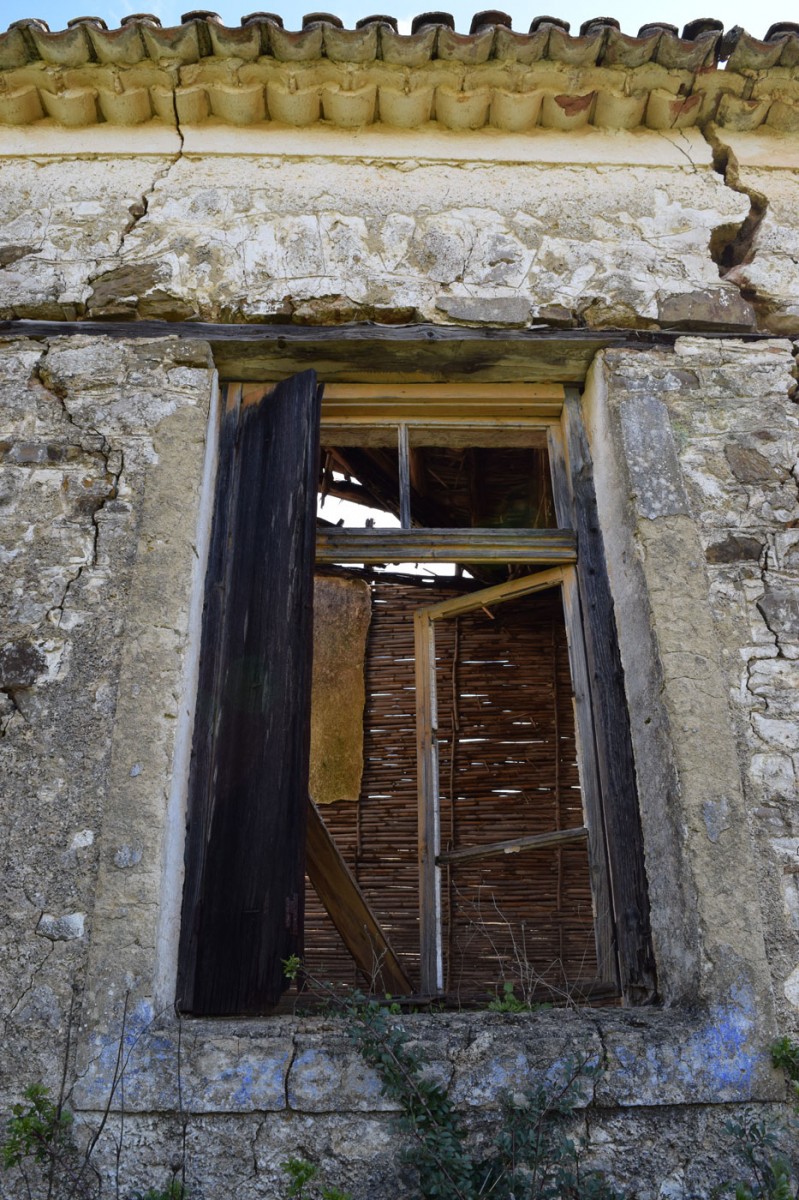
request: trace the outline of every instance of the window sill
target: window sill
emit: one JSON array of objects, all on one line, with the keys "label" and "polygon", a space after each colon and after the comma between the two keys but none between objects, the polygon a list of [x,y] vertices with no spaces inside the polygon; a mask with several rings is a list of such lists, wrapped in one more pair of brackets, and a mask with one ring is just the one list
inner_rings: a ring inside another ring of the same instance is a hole
[{"label": "window sill", "polygon": [[[476,1011],[398,1016],[430,1064],[430,1071],[464,1109],[497,1106],[503,1092],[522,1088],[535,1073],[557,1061],[577,1057],[603,1060],[607,1067],[583,1100],[608,1108],[782,1100],[785,1084],[771,1067],[768,1047],[770,1036],[745,995],[707,1011],[608,1009],[554,1010],[516,1015]],[[174,1112],[179,1109],[178,1074],[183,1108],[194,1113],[238,1113],[288,1110],[302,1113],[389,1112],[396,1107],[381,1094],[380,1081],[351,1045],[342,1018],[286,1016],[257,1019],[184,1019],[179,1048],[177,1017],[156,1017],[143,1003],[127,1018],[126,1043],[132,1046],[125,1074],[124,1100],[126,1112]],[[117,1054],[117,1037],[96,1035],[87,1049],[88,1064],[72,1097],[77,1110],[102,1110],[107,1105]]]}]

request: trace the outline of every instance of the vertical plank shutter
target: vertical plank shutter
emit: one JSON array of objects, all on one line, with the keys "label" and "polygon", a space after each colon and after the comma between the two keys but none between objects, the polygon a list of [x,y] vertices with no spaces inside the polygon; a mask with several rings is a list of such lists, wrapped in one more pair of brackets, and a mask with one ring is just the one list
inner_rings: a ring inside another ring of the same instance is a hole
[{"label": "vertical plank shutter", "polygon": [[184,1011],[212,1015],[255,1013],[274,1005],[285,988],[281,960],[302,953],[305,831],[307,803],[312,646],[312,602],[321,389],[312,370],[286,380],[271,391],[238,385],[229,389],[222,424],[215,513],[208,573],[201,653],[200,684],[189,790],[189,814],[178,996]]},{"label": "vertical plank shutter", "polygon": [[578,536],[577,580],[584,623],[585,646],[592,700],[597,768],[601,786],[621,982],[624,999],[631,1004],[650,1003],[656,995],[657,985],[650,930],[648,889],[645,871],[643,837],[638,806],[630,724],[612,599],[594,487],[593,465],[578,396],[569,390],[563,409],[568,492],[557,498],[559,525],[573,524]]}]

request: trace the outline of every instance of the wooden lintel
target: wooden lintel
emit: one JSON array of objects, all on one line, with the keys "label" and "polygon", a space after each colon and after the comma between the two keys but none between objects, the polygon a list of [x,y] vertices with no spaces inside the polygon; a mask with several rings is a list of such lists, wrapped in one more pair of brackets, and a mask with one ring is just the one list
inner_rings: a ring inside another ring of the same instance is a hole
[{"label": "wooden lintel", "polygon": [[544,834],[524,836],[510,840],[471,847],[440,853],[437,858],[438,864],[448,864],[503,854],[513,854],[525,851],[557,846],[586,839],[589,831],[584,827],[577,827],[572,829],[552,831]]},{"label": "wooden lintel", "polygon": [[317,564],[346,562],[369,563],[437,561],[465,563],[495,562],[504,564],[513,562],[545,566],[573,564],[576,560],[576,543],[574,533],[568,530],[486,529],[463,530],[418,528],[408,529],[374,529],[362,530],[325,528],[317,530]]}]

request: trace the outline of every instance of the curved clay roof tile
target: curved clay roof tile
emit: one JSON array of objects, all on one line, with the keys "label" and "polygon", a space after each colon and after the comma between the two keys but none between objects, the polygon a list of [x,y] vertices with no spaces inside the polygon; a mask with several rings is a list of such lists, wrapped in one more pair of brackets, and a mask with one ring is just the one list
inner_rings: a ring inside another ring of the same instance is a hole
[{"label": "curved clay roof tile", "polygon": [[580,36],[583,37],[604,28],[611,28],[620,31],[620,22],[614,18],[606,17],[596,17],[588,20],[583,23],[580,28]]},{"label": "curved clay roof tile", "polygon": [[370,15],[357,21],[355,25],[356,30],[359,30],[370,25],[375,24],[388,25],[398,34],[398,23],[397,18],[387,15]]},{"label": "curved clay roof tile", "polygon": [[699,18],[689,22],[683,27],[682,36],[682,40],[693,41],[708,33],[722,33],[724,27],[722,22],[713,18]]},{"label": "curved clay roof tile", "polygon": [[498,10],[485,10],[475,14],[472,19],[469,31],[471,35],[475,34],[486,28],[500,26],[510,29],[512,28],[512,19],[510,15]]},{"label": "curved clay roof tile", "polygon": [[161,27],[161,21],[159,17],[153,14],[143,13],[130,14],[121,18],[119,26],[124,27],[132,24],[141,23],[150,25],[154,27]]},{"label": "curved clay roof tile", "polygon": [[570,23],[566,20],[546,15],[538,16],[532,20],[529,29],[530,34],[534,33],[544,26],[552,26],[560,29],[567,33],[570,31]]},{"label": "curved clay roof tile", "polygon": [[441,26],[449,29],[454,32],[455,30],[455,20],[451,13],[435,11],[420,14],[413,18],[411,29],[413,35],[428,25]]},{"label": "curved clay roof tile", "polygon": [[307,14],[303,17],[302,26],[303,30],[322,24],[327,24],[339,29],[344,29],[344,24],[342,19],[333,14],[321,12]]}]

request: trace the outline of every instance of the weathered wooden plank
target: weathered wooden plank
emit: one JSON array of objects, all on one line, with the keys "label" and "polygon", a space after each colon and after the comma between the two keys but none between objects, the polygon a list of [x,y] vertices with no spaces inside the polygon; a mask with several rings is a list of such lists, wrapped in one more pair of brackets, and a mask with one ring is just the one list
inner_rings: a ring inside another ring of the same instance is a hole
[{"label": "weathered wooden plank", "polygon": [[[583,621],[575,571],[566,571],[562,591],[573,694],[579,771],[585,818],[589,831],[588,846],[594,908],[595,939],[600,977],[610,984],[619,987],[619,976],[614,914],[610,886],[605,823],[597,764],[592,705],[583,631]],[[571,528],[573,520],[572,486],[567,467],[562,426],[550,426],[548,433],[549,462],[556,519],[560,528]]]},{"label": "weathered wooden plank", "polygon": [[[213,345],[215,363],[223,380],[278,380],[291,373],[312,368],[326,381],[372,382],[400,378],[411,382],[496,381],[551,381],[557,383],[582,382],[597,352],[608,346],[641,347],[673,343],[678,334],[654,331],[531,328],[527,329],[484,328],[423,324],[400,326],[363,323],[324,327],[269,324],[225,324],[210,322],[173,322],[146,320],[123,322],[0,321],[0,335],[37,337],[83,335],[125,339],[171,337],[206,340]],[[748,341],[759,335],[734,334]],[[725,336],[710,330],[703,336]]]},{"label": "weathered wooden plank", "polygon": [[412,521],[411,512],[411,489],[408,432],[407,425],[400,423],[397,430],[398,470],[399,497],[400,507],[400,522],[403,530],[410,530]]},{"label": "weathered wooden plank", "polygon": [[595,738],[597,770],[600,784],[621,983],[624,996],[632,1003],[650,1002],[656,994],[656,974],[650,934],[648,889],[645,872],[643,840],[637,798],[633,753],[623,674],[618,645],[613,601],[609,582],[593,481],[593,466],[577,394],[568,391],[563,413],[564,447],[571,488],[572,521],[578,537],[579,553],[577,574]]},{"label": "weathered wooden plank", "polygon": [[595,940],[600,977],[610,984],[620,986],[614,914],[610,885],[607,840],[601,791],[598,774],[594,725],[579,596],[575,571],[564,572],[563,598],[574,702],[578,762],[586,823],[590,833],[588,847],[594,909]]},{"label": "weathered wooden plank", "polygon": [[464,848],[440,853],[437,860],[440,864],[459,862],[487,857],[500,854],[510,854],[558,846],[584,840],[588,837],[588,830],[585,826],[572,829],[558,830],[542,834],[524,836],[509,840]]},{"label": "weathered wooden plank", "polygon": [[563,569],[553,568],[459,596],[453,597],[425,607],[423,611],[429,620],[454,617],[469,612],[485,608],[553,587],[560,586],[563,579]]},{"label": "weathered wooden plank", "polygon": [[[218,528],[226,543],[216,547],[215,585],[223,592],[214,611],[207,609],[201,654],[214,665],[201,668],[203,678],[214,682],[213,725],[209,733],[198,719],[189,806],[190,848],[202,837],[201,854],[187,858],[180,1000],[187,1012],[222,1015],[264,1011],[276,1002],[286,986],[281,962],[302,951],[305,820],[307,812],[312,600],[320,395],[313,372],[284,382],[260,398],[251,393],[226,407],[221,443],[232,460],[220,474]],[[198,813],[206,828],[200,835],[191,832]]]},{"label": "weathered wooden plank", "polygon": [[328,830],[314,802],[309,797],[306,847],[308,876],[320,900],[357,965],[372,983],[372,989],[398,995],[411,994],[412,986],[386,936]]},{"label": "weathered wooden plank", "polygon": [[437,860],[440,850],[440,826],[438,796],[438,760],[434,630],[425,610],[421,609],[414,614],[416,726],[417,732],[419,900],[420,918],[420,978],[422,992],[429,994],[439,993],[443,987],[443,957],[441,915],[441,875]]},{"label": "weathered wooden plank", "polygon": [[546,401],[554,401],[562,405],[565,396],[564,385],[549,383],[481,383],[469,382],[426,383],[385,382],[381,383],[337,383],[327,385],[323,405],[323,414],[330,408],[342,407],[353,408],[366,406],[371,409],[386,402],[406,402],[410,405],[445,403],[449,406],[469,406],[497,401],[514,402],[523,405]]},{"label": "weathered wooden plank", "polygon": [[576,542],[573,532],[563,530],[485,529],[461,530],[428,528],[349,530],[334,528],[320,528],[317,532],[317,563],[353,562],[366,563],[436,561],[469,563],[490,562],[514,562],[545,565],[574,563],[576,559]]},{"label": "weathered wooden plank", "polygon": [[242,389],[241,384],[228,386],[223,397],[213,520],[206,573],[199,677],[190,773],[183,904],[178,970],[177,998],[179,1007],[187,1011],[193,1011],[200,921],[200,904],[211,832],[215,797],[212,781],[215,768],[216,730],[218,726],[224,651],[221,641],[226,601],[229,593],[229,560],[226,553],[236,500],[234,454]]}]

